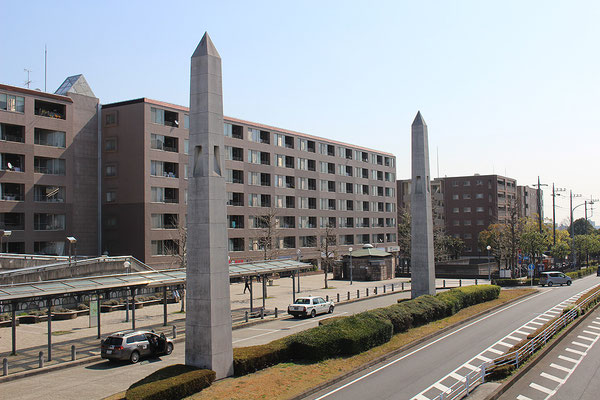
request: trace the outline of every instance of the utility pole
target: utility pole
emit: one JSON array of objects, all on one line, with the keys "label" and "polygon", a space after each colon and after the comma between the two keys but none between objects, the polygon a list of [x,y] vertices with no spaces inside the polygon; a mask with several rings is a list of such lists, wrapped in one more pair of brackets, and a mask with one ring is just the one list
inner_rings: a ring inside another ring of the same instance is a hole
[{"label": "utility pole", "polygon": [[572,190],[570,190],[570,223],[571,227],[570,231],[571,235],[571,255],[573,266],[575,263],[575,258],[574,239],[574,234],[573,213],[572,197],[573,198]]},{"label": "utility pole", "polygon": [[555,186],[553,182],[552,189],[552,200],[553,212],[552,216],[553,226],[553,245],[556,246],[556,232],[555,213],[555,197],[556,195],[555,190]]},{"label": "utility pole", "polygon": [[542,196],[541,186],[549,186],[546,184],[541,184],[540,182],[540,178],[538,175],[538,180],[537,184],[533,184],[533,186],[537,186],[537,208],[538,214],[539,232],[542,233],[542,200],[541,196]]}]

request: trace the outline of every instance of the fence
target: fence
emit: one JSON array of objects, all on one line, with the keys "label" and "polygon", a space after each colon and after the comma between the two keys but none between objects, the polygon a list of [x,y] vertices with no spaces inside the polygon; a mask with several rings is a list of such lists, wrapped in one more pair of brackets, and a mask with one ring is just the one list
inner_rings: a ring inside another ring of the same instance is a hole
[{"label": "fence", "polygon": [[554,335],[574,320],[600,294],[600,286],[597,286],[585,293],[592,293],[580,303],[550,323],[545,329],[514,352],[508,353],[490,361],[482,363],[477,370],[472,371],[464,377],[464,380],[459,381],[443,392],[438,395],[434,400],[450,400],[459,399],[466,395],[477,386],[485,381],[485,377],[491,373],[492,367],[496,368],[513,364],[516,368],[539,349],[545,345]]}]

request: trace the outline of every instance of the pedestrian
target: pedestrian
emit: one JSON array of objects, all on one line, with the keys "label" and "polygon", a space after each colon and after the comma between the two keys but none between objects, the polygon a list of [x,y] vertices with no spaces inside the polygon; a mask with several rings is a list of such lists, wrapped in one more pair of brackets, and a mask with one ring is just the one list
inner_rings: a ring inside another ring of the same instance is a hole
[{"label": "pedestrian", "polygon": [[177,289],[176,288],[173,292],[173,298],[176,304],[177,303],[178,303],[180,299],[180,297],[179,293]]},{"label": "pedestrian", "polygon": [[244,278],[245,284],[243,294],[247,293],[246,292],[246,290],[250,290],[251,292],[251,290],[248,278],[246,278],[248,277]]}]

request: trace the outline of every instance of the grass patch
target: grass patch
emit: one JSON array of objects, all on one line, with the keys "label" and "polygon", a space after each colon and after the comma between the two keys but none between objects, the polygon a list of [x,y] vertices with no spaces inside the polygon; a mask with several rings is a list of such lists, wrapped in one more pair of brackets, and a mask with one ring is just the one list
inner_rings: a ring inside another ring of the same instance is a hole
[{"label": "grass patch", "polygon": [[215,399],[247,400],[254,399],[288,399],[304,392],[316,386],[353,370],[367,363],[413,342],[496,306],[504,304],[518,297],[534,291],[525,287],[524,289],[502,290],[498,299],[476,305],[463,309],[451,316],[414,329],[396,335],[388,342],[363,353],[350,357],[330,359],[316,363],[282,363],[255,373],[236,378],[229,378],[221,380],[189,398],[194,400]]},{"label": "grass patch", "polygon": [[178,310],[180,311],[176,311],[171,314],[185,314],[185,311]]}]

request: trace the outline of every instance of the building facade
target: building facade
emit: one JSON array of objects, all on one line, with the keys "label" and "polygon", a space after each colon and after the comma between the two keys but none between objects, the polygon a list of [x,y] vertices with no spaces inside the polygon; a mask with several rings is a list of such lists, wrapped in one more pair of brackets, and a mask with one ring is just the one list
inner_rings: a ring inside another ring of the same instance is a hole
[{"label": "building facade", "polygon": [[3,236],[1,252],[69,255],[68,236],[76,238],[78,254],[97,255],[99,251],[98,200],[98,101],[81,74],[67,78],[55,94],[0,84],[0,230],[10,231],[10,236]]},{"label": "building facade", "polygon": [[526,186],[517,186],[517,201],[519,209],[519,216],[526,218],[538,218],[540,213],[541,213],[543,219],[543,198],[540,198],[540,202],[538,205],[538,189]]},{"label": "building facade", "polygon": [[[326,235],[335,237],[337,251],[345,253],[350,246],[371,243],[379,247],[392,247],[396,245],[396,198],[395,157],[391,154],[247,121],[225,117],[224,130],[225,144],[229,257],[234,261],[263,259],[264,255],[261,239],[265,234],[265,219],[273,220],[271,236],[275,247],[268,257],[297,257],[299,249],[302,260],[317,259],[321,253],[320,244]],[[112,255],[130,254],[151,265],[158,267],[178,267],[181,263],[188,238],[185,232],[188,166],[188,108],[143,98],[102,106],[103,249]]]}]

